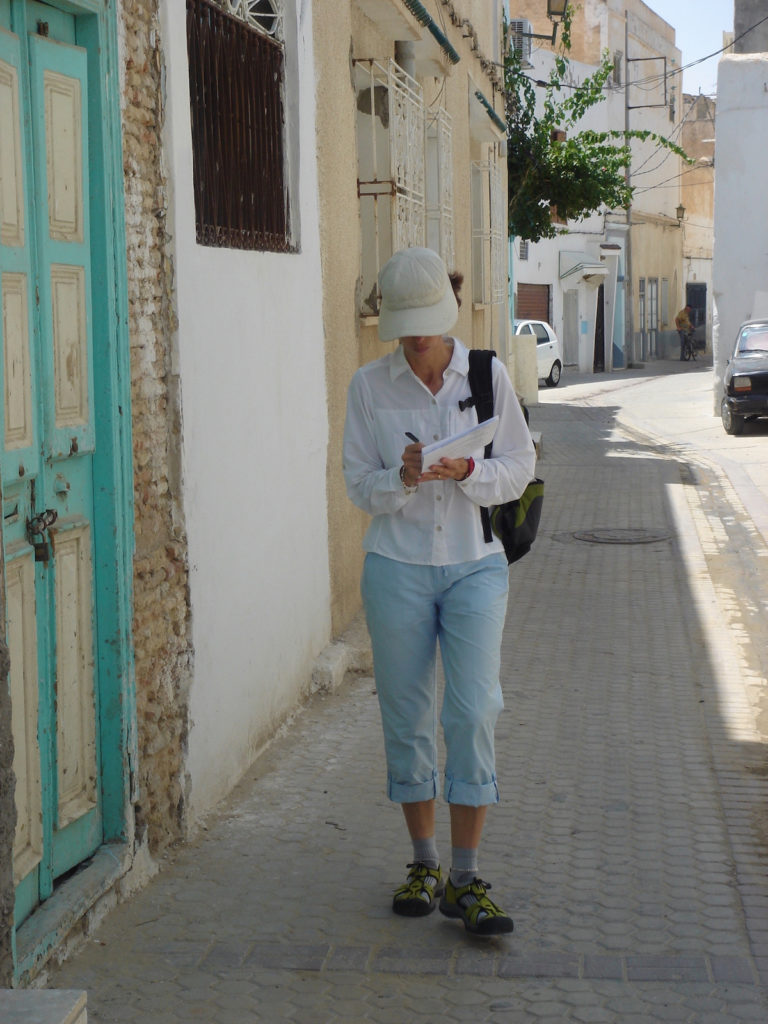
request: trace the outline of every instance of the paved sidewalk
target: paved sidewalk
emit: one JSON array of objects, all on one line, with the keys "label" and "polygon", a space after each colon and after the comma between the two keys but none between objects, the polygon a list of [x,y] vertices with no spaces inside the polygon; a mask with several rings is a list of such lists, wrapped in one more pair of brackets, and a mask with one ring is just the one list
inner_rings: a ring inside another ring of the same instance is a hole
[{"label": "paved sidewalk", "polygon": [[[722,525],[718,512],[732,499],[726,480],[680,460],[680,455],[622,432],[611,409],[552,401],[533,410],[532,425],[544,433],[545,518],[534,552],[511,569],[512,591],[503,655],[505,701],[497,736],[502,803],[490,811],[480,870],[517,924],[512,937],[483,942],[466,936],[461,924],[435,915],[423,920],[400,919],[390,912],[391,890],[401,881],[410,850],[398,810],[386,802],[377,706],[371,678],[353,677],[339,693],[316,697],[247,777],[219,816],[146,889],[112,912],[85,950],[50,976],[51,987],[88,989],[89,1021],[228,1024],[251,1022],[438,1024],[445,1022],[629,1024],[744,1024],[768,1021],[768,820],[768,761],[759,723],[760,683],[747,630],[734,635],[707,567],[722,545],[753,544],[754,564],[768,587],[764,543],[748,520]],[[440,807],[438,838],[445,859],[450,855],[446,807]]]}]

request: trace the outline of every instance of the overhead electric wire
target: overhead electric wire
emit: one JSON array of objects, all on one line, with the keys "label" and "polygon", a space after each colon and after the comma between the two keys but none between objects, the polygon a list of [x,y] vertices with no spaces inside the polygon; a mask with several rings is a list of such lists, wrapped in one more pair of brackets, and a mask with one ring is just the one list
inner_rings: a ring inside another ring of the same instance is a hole
[{"label": "overhead electric wire", "polygon": [[[725,46],[707,55],[692,61],[680,67],[662,74],[650,76],[620,85],[609,83],[605,85],[606,91],[618,91],[630,87],[638,87],[662,83],[668,78],[679,75],[684,71],[696,66],[731,49],[736,43],[768,20],[768,15],[747,29]],[[544,88],[548,87],[551,83],[533,78],[527,75],[523,75],[533,84]],[[557,84],[561,88],[577,88],[580,86],[562,82]],[[536,50],[543,50],[543,47],[537,47]]]},{"label": "overhead electric wire", "polygon": [[631,86],[637,86],[648,83],[660,82],[673,75],[682,74],[682,72],[698,65],[731,49],[736,43],[768,20],[768,14],[758,21],[732,40],[731,42],[717,50],[705,56],[692,61],[671,72],[667,72],[663,75],[652,76],[630,83]]},{"label": "overhead electric wire", "polygon": [[701,166],[695,165],[681,172],[653,185],[643,186],[635,188],[636,194],[645,193],[663,187],[672,187],[667,184],[673,181],[678,181],[685,176],[698,170],[703,170]]}]

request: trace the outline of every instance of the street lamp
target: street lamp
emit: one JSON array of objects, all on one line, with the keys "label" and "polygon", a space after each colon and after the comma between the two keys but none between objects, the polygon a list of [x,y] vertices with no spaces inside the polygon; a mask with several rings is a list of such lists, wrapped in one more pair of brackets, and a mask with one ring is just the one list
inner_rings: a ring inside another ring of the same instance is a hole
[{"label": "street lamp", "polygon": [[679,204],[676,209],[676,217],[680,225],[685,217],[686,209],[684,205]]},{"label": "street lamp", "polygon": [[547,0],[547,16],[551,19],[556,18],[563,19],[565,15],[569,0]]},{"label": "street lamp", "polygon": [[553,47],[555,44],[558,24],[564,19],[568,8],[569,0],[547,0],[547,15],[549,19],[553,21],[553,28],[551,36],[545,34],[529,33],[520,33],[527,38],[531,38],[548,40]]}]

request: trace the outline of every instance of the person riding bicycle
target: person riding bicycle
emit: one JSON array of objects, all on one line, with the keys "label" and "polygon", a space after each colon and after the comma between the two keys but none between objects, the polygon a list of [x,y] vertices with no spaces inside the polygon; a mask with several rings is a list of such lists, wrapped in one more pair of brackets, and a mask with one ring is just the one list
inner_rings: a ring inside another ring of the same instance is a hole
[{"label": "person riding bicycle", "polygon": [[684,361],[686,357],[686,346],[687,336],[693,332],[693,326],[690,317],[690,313],[692,310],[691,304],[686,304],[678,313],[675,318],[675,323],[678,333],[680,341],[680,360]]}]

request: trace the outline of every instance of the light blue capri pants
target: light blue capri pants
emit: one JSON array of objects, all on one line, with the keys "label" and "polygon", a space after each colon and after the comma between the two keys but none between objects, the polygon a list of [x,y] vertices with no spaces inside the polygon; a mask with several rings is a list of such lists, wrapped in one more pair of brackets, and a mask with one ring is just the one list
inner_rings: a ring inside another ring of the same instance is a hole
[{"label": "light blue capri pants", "polygon": [[382,718],[388,773],[388,797],[399,804],[434,799],[438,789],[436,693],[436,648],[439,641],[445,679],[445,690],[440,720],[446,744],[444,795],[446,802],[479,807],[499,801],[495,770],[494,729],[503,701],[499,678],[501,641],[508,597],[508,567],[504,554],[494,554],[479,560],[448,566],[412,565],[368,552],[364,561],[362,593],[372,645],[376,683]]}]

